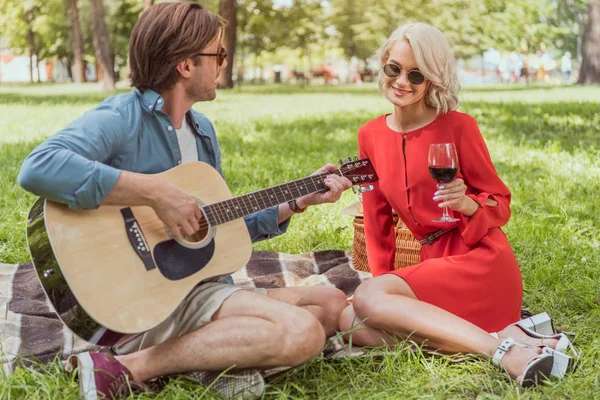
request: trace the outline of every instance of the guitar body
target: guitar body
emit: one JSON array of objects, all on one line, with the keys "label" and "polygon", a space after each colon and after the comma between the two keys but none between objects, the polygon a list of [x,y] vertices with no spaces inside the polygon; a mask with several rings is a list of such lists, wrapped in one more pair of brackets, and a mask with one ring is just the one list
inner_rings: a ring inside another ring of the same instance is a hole
[{"label": "guitar body", "polygon": [[[27,220],[27,239],[32,260],[47,296],[62,320],[75,334],[92,343],[111,347],[125,334],[141,333],[155,327],[167,318],[198,283],[228,275],[243,267],[249,260],[252,248],[250,237],[243,217],[311,193],[328,191],[324,181],[329,172],[314,175],[233,198],[231,192],[218,172],[210,165],[200,162],[184,164],[154,176],[171,183],[180,188],[197,201],[203,217],[199,222],[200,230],[190,237],[174,239],[151,207],[102,206],[95,210],[71,210],[65,205],[39,198],[32,207]],[[350,161],[347,157],[346,162],[334,173],[348,178],[355,186],[377,181],[377,175],[368,159]],[[361,186],[360,191],[369,190],[370,186]]]},{"label": "guitar body", "polygon": [[[159,324],[171,314],[193,287],[203,280],[233,273],[247,263],[251,254],[251,241],[243,219],[236,219],[211,228],[205,239],[191,246],[177,242],[171,237],[151,207],[102,206],[95,210],[72,211],[67,206],[40,198],[31,209],[28,220],[27,235],[31,257],[47,295],[60,317],[75,334],[90,342],[111,345],[106,330],[127,334],[143,332]],[[195,162],[182,165],[155,176],[179,187],[202,204],[210,204],[232,198],[231,192],[217,171],[207,164]]]}]

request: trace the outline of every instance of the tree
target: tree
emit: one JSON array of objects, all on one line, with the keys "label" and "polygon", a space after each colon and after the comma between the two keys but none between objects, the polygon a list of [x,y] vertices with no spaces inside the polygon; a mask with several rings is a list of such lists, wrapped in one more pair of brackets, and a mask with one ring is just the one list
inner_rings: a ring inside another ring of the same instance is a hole
[{"label": "tree", "polygon": [[287,21],[287,31],[285,32],[288,46],[300,50],[300,58],[306,58],[308,62],[308,69],[312,71],[312,61],[311,56],[313,51],[322,44],[324,36],[324,27],[325,23],[322,5],[319,0],[295,0],[289,10],[284,11],[284,17],[283,21]]},{"label": "tree", "polygon": [[77,4],[77,0],[69,0],[69,5],[71,18],[72,36],[73,67],[73,78],[76,83],[86,82],[85,67],[83,56],[83,45],[81,31],[79,21],[79,13]]},{"label": "tree", "polygon": [[582,63],[578,80],[578,84],[600,84],[600,0],[590,0],[588,11],[588,19],[584,33],[582,43]]},{"label": "tree", "polygon": [[97,64],[102,69],[102,90],[109,91],[115,90],[114,61],[113,54],[111,48],[108,29],[105,22],[103,0],[91,0],[91,22],[92,34]]},{"label": "tree", "polygon": [[236,47],[237,25],[237,0],[219,0],[219,15],[228,21],[228,24],[226,25],[223,39],[223,46],[228,50],[227,64],[226,68],[221,71],[218,82],[220,87],[227,88],[233,88],[234,84],[233,79],[233,75],[234,59]]}]

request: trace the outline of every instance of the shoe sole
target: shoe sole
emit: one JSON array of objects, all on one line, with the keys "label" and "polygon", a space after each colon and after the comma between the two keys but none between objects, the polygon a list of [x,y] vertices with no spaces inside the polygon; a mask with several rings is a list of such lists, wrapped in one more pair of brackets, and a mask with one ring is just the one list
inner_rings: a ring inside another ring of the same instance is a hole
[{"label": "shoe sole", "polygon": [[85,352],[77,355],[77,363],[80,392],[80,398],[86,400],[99,400],[94,375],[94,363],[89,353]]},{"label": "shoe sole", "polygon": [[547,378],[551,375],[551,371],[554,365],[554,357],[550,355],[544,357],[538,361],[526,371],[520,383],[522,387],[527,388],[539,385],[543,379]]}]

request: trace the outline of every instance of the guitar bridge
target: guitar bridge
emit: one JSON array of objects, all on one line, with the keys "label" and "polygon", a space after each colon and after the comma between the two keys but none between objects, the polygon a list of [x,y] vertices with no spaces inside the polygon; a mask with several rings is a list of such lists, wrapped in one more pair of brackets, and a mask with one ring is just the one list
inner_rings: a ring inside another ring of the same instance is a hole
[{"label": "guitar bridge", "polygon": [[125,223],[126,233],[134,250],[140,258],[145,266],[146,270],[150,270],[156,268],[156,266],[152,258],[150,250],[146,240],[137,220],[136,219],[130,207],[120,209]]}]

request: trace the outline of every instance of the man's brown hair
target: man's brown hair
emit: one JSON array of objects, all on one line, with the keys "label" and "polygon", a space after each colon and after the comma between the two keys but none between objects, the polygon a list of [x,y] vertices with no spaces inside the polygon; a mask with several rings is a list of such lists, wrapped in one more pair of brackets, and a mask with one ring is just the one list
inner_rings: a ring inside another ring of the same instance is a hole
[{"label": "man's brown hair", "polygon": [[222,34],[226,21],[219,16],[203,8],[200,4],[190,2],[179,1],[167,3],[159,3],[149,8],[141,14],[133,29],[130,40],[129,56],[131,85],[142,91],[149,89],[159,92],[172,87],[177,82],[179,75],[176,69],[177,64],[187,58],[192,58],[201,52],[218,35]]}]

